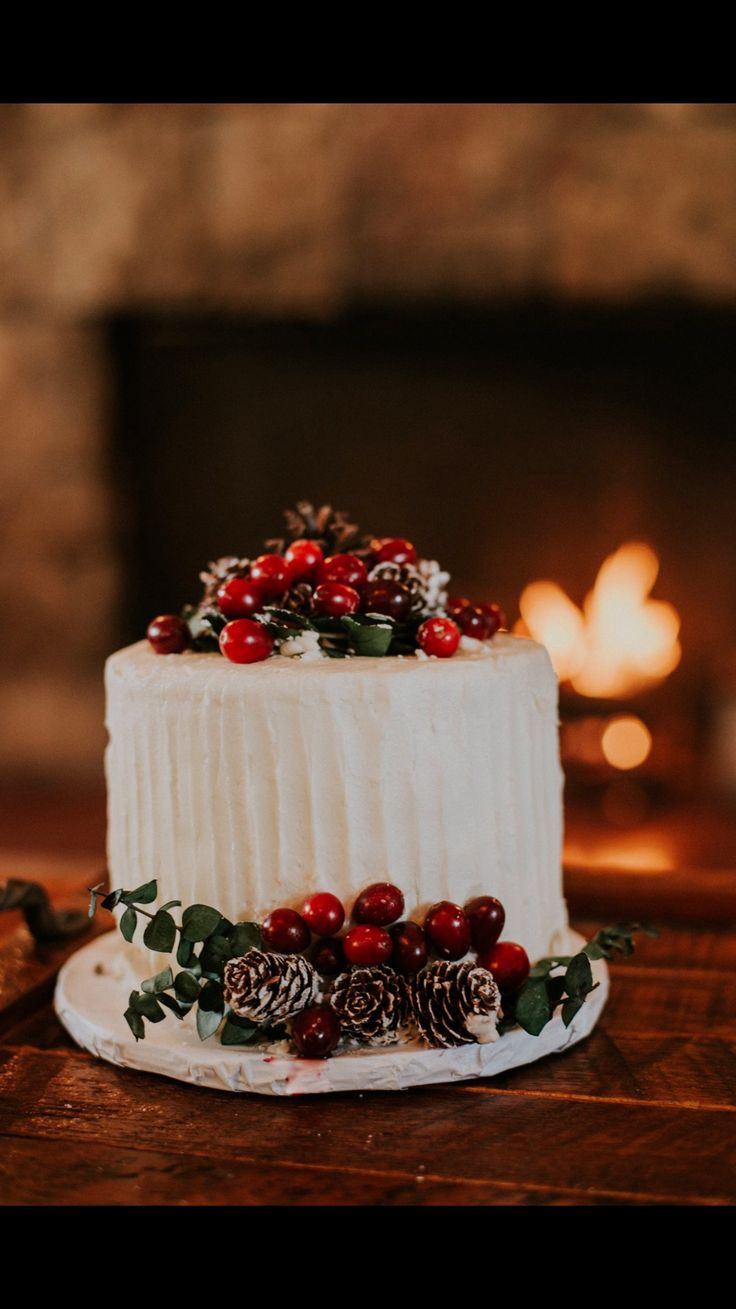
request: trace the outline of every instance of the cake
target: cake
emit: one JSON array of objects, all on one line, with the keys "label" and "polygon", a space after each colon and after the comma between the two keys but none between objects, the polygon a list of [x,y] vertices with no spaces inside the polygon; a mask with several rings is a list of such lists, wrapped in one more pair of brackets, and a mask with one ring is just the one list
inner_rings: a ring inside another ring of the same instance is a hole
[{"label": "cake", "polygon": [[[108,853],[112,888],[102,903],[117,914],[140,976],[156,973],[131,994],[125,1017],[137,1040],[171,1008],[182,1018],[197,1004],[197,1033],[205,1041],[218,1032],[223,1045],[286,1039],[307,1058],[343,1052],[346,1044],[417,1040],[439,1047],[495,1041],[499,1020],[536,1034],[550,1019],[564,991],[564,980],[545,981],[569,938],[561,872],[562,780],[558,747],[557,678],[543,646],[508,634],[500,606],[448,595],[449,575],[402,538],[362,538],[346,516],[302,502],[287,514],[288,538],[271,542],[255,561],[233,556],[217,560],[200,574],[205,590],[197,605],[152,620],[145,639],[110,656],[106,668],[107,721]],[[570,1017],[593,986],[587,961],[571,969]],[[164,956],[174,949],[181,972],[175,977]]]},{"label": "cake", "polygon": [[110,656],[106,671],[107,709],[108,856],[112,886],[131,886],[155,877],[163,898],[217,906],[229,920],[262,919],[276,906],[299,908],[306,896],[328,888],[349,906],[364,886],[380,880],[401,886],[409,918],[421,918],[432,903],[445,899],[464,905],[471,897],[492,893],[506,909],[505,932],[535,959],[550,953],[567,921],[561,883],[561,776],[557,738],[557,681],[545,649],[531,641],[499,633],[479,651],[460,651],[448,659],[372,658],[309,661],[280,655],[243,667],[212,652],[157,656],[146,640]]}]

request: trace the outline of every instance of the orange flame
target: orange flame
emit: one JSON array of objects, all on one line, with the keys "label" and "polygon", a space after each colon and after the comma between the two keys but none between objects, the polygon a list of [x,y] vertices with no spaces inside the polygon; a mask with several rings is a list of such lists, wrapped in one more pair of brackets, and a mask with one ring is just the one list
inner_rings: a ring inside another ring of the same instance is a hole
[{"label": "orange flame", "polygon": [[515,626],[546,646],[560,681],[569,681],[578,693],[591,697],[622,698],[642,690],[667,676],[679,663],[682,651],[678,639],[680,619],[672,604],[648,598],[659,572],[659,558],[646,543],[628,543],[606,558],[599,571],[593,590],[587,595],[582,612],[556,583],[545,581],[534,582],[525,588],[520,600],[521,623]]}]

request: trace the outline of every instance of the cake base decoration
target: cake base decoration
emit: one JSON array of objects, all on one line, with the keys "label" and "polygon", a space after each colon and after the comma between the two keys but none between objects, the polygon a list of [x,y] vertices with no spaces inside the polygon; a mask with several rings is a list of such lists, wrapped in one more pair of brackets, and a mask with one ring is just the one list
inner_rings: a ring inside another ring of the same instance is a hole
[{"label": "cake base decoration", "polygon": [[[522,1063],[537,1057],[529,1044],[556,1022],[557,1040],[568,1043],[564,1035],[588,1004],[586,1016],[578,1022],[574,1040],[589,1032],[606,995],[590,1000],[598,990],[607,991],[607,975],[601,961],[633,952],[633,934],[640,930],[656,936],[653,928],[630,922],[602,929],[587,943],[570,936],[579,949],[537,961],[531,968],[522,947],[512,942],[488,942],[503,927],[503,907],[490,896],[471,900],[468,913],[458,905],[432,906],[422,924],[384,922],[404,907],[401,891],[387,882],[364,890],[353,906],[352,916],[378,918],[382,923],[359,923],[346,933],[374,933],[360,939],[358,954],[343,945],[345,965],[337,975],[321,974],[307,955],[320,962],[326,939],[313,941],[306,920],[294,910],[274,910],[261,925],[251,922],[232,923],[211,906],[197,905],[184,909],[177,924],[172,901],[153,909],[158,889],[154,880],[130,891],[90,888],[90,916],[101,906],[117,913],[120,932],[130,944],[142,918],[147,920],[143,936],[146,947],[175,954],[175,961],[131,989],[123,1016],[136,1045],[171,1014],[183,1022],[193,1012],[200,1042],[252,1048],[266,1061],[276,1053],[280,1061],[342,1059],[370,1048],[394,1047],[412,1060],[426,1048],[452,1051],[464,1046],[485,1046],[513,1039]],[[81,961],[60,980],[56,1010],[76,1040],[106,1057],[92,995],[85,998],[81,1011],[75,983],[86,967]],[[308,898],[304,909],[324,927],[342,920],[328,891]],[[104,940],[107,965],[98,959],[94,976],[121,976],[119,953]],[[402,945],[409,927],[424,938],[425,952],[407,955]],[[402,1085],[398,1061],[386,1065],[392,1084]],[[452,1060],[452,1076],[472,1076],[461,1063]],[[479,1076],[492,1066],[483,1058],[474,1065]],[[474,955],[467,951],[472,939],[484,942]],[[495,905],[495,927],[489,924],[488,903]],[[330,1076],[315,1083],[327,1090],[334,1084]],[[487,965],[495,953],[499,960],[495,975]],[[264,933],[277,948],[264,948]],[[245,1089],[238,1076],[230,1089]],[[101,948],[96,941],[83,954]],[[113,1041],[121,1050],[119,1030]]]}]

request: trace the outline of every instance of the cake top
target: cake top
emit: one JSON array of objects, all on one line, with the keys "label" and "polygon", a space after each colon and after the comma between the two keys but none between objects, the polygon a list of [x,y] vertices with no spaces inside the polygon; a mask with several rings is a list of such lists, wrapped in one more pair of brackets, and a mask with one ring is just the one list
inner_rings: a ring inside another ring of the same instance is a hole
[{"label": "cake top", "polygon": [[412,542],[402,537],[381,538],[362,534],[346,513],[326,505],[317,510],[307,501],[299,501],[295,509],[285,512],[286,536],[266,541],[265,552],[253,558],[226,556],[213,561],[199,574],[205,590],[196,604],[186,606],[180,615],[160,615],[149,624],[146,637],[156,654],[217,653],[238,664],[259,663],[272,657],[318,663],[328,659],[404,657],[427,659],[481,653],[507,622],[499,605],[447,594],[450,576],[436,560],[421,557]]}]

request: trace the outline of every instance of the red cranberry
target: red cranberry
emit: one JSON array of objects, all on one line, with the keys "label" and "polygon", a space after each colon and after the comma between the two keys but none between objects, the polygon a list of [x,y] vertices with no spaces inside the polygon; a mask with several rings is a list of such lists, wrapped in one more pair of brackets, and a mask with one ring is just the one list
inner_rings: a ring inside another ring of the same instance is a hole
[{"label": "red cranberry", "polygon": [[367,569],[365,564],[360,558],[347,553],[330,556],[317,567],[316,577],[317,583],[338,583],[356,588],[361,588],[365,585],[367,578]]},{"label": "red cranberry", "polygon": [[478,962],[480,966],[489,970],[502,993],[510,993],[516,991],[527,979],[530,969],[530,963],[527,953],[521,945],[508,941],[499,941],[486,951],[478,955]]},{"label": "red cranberry", "polygon": [[385,615],[399,622],[409,617],[412,609],[413,597],[408,587],[401,583],[386,578],[367,583],[364,591],[361,606],[363,612]]},{"label": "red cranberry", "polygon": [[394,924],[390,929],[390,934],[393,941],[393,951],[391,959],[391,964],[395,969],[403,974],[414,974],[421,970],[427,961],[428,955],[427,943],[424,931],[420,925],[411,921],[404,921]]},{"label": "red cranberry", "polygon": [[262,624],[251,619],[236,619],[226,624],[219,636],[220,651],[232,662],[244,664],[262,661],[270,656],[274,647],[274,641],[270,634]]},{"label": "red cranberry", "polygon": [[392,562],[400,565],[407,564],[414,564],[418,556],[415,547],[410,541],[400,538],[387,538],[382,541],[375,552],[376,562]]},{"label": "red cranberry", "polygon": [[482,641],[492,634],[490,630],[491,625],[487,617],[479,607],[469,606],[456,612],[453,618],[464,635]]},{"label": "red cranberry", "polygon": [[346,961],[342,941],[338,938],[329,938],[318,942],[312,955],[312,963],[319,974],[326,976],[335,976],[346,969]]},{"label": "red cranberry", "polygon": [[302,911],[302,916],[312,930],[322,936],[331,936],[339,931],[345,921],[345,911],[341,902],[333,893],[323,892],[311,896],[304,904]]},{"label": "red cranberry", "polygon": [[262,610],[264,605],[264,594],[260,584],[249,577],[240,578],[236,577],[231,579],[220,587],[217,593],[217,601],[221,612],[227,619],[247,618]]},{"label": "red cranberry", "polygon": [[447,601],[447,608],[449,613],[453,615],[463,609],[471,607],[472,603],[468,598],[464,597],[450,596]]},{"label": "red cranberry", "polygon": [[372,924],[376,926],[383,927],[397,920],[404,911],[404,897],[400,889],[389,883],[375,883],[364,889],[357,898],[353,908],[353,917],[356,922]]},{"label": "red cranberry", "polygon": [[478,607],[485,615],[489,626],[489,636],[493,636],[499,630],[507,627],[507,619],[505,613],[498,604],[492,602],[480,604]]},{"label": "red cranberry", "polygon": [[464,911],[460,906],[445,900],[437,903],[431,907],[425,918],[424,929],[436,952],[444,959],[456,960],[462,958],[468,951],[470,943],[470,923]]},{"label": "red cranberry", "polygon": [[340,1037],[340,1025],[336,1012],[328,1005],[315,1005],[301,1011],[294,1019],[291,1025],[291,1037],[299,1055],[307,1059],[326,1059],[337,1047]]},{"label": "red cranberry", "polygon": [[290,579],[292,583],[313,581],[318,567],[322,563],[324,558],[322,550],[315,542],[308,540],[299,540],[292,543],[286,551],[284,557],[289,566],[290,572]]},{"label": "red cranberry", "polygon": [[294,953],[302,951],[310,944],[310,931],[303,918],[291,908],[280,908],[272,911],[262,923],[262,936],[265,944],[279,953]]},{"label": "red cranberry", "polygon": [[158,654],[167,654],[180,653],[189,648],[191,641],[189,629],[185,621],[176,615],[160,615],[152,620],[147,629],[147,637],[154,651]]},{"label": "red cranberry", "polygon": [[472,947],[477,950],[486,950],[496,943],[505,923],[505,911],[500,901],[494,897],[486,896],[480,896],[469,901],[465,906],[465,910],[470,922]]},{"label": "red cranberry", "polygon": [[315,606],[318,613],[330,617],[337,617],[356,612],[360,604],[360,597],[357,591],[351,586],[333,582],[325,582],[318,586],[314,593]]},{"label": "red cranberry", "polygon": [[371,924],[361,924],[350,929],[342,940],[346,958],[350,964],[371,965],[387,963],[392,955],[393,943],[389,933],[382,928]]},{"label": "red cranberry", "polygon": [[282,594],[289,584],[290,580],[290,566],[283,556],[275,554],[267,554],[259,557],[252,563],[249,576],[261,586],[262,594],[265,599],[272,599]]},{"label": "red cranberry", "polygon": [[446,618],[431,618],[422,623],[417,632],[417,641],[421,649],[429,656],[433,655],[442,658],[452,656],[458,648],[460,637],[460,629],[453,620]]}]

